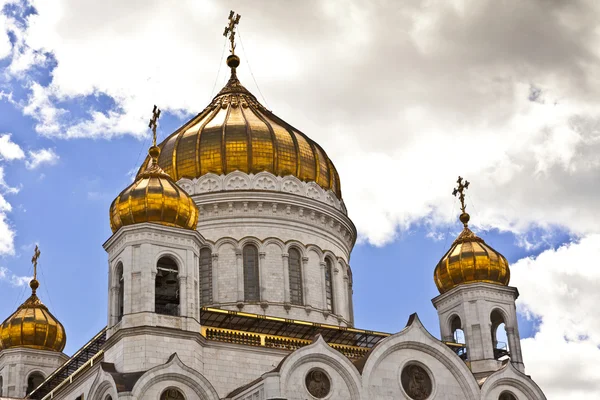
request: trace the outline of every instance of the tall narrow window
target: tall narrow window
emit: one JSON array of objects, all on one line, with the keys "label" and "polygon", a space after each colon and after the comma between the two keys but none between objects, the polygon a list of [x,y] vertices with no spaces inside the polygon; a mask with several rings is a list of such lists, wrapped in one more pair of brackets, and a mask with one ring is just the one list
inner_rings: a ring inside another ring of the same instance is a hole
[{"label": "tall narrow window", "polygon": [[162,257],[157,264],[157,271],[155,285],[155,312],[159,314],[178,316],[180,301],[179,290],[178,267],[174,260],[168,257]]},{"label": "tall narrow window", "polygon": [[303,290],[302,281],[301,258],[300,252],[296,249],[289,249],[289,278],[290,296],[290,300],[291,304],[299,305],[303,305]]},{"label": "tall narrow window", "polygon": [[333,270],[331,260],[326,258],[325,275],[326,305],[326,309],[334,313],[333,283]]},{"label": "tall narrow window", "polygon": [[34,372],[29,375],[27,382],[27,389],[26,393],[29,394],[43,382],[45,378],[44,377],[40,372]]},{"label": "tall narrow window", "polygon": [[124,285],[123,266],[120,262],[116,268],[117,288],[116,308],[117,316],[117,321],[121,321],[124,313]]},{"label": "tall narrow window", "polygon": [[260,301],[259,292],[259,270],[258,249],[253,245],[246,245],[243,250],[243,263],[244,285],[244,295],[245,301]]},{"label": "tall narrow window", "polygon": [[210,248],[202,248],[200,252],[200,285],[201,305],[204,306],[212,304],[213,300],[212,293],[212,254]]},{"label": "tall narrow window", "polygon": [[4,377],[0,376],[0,396],[4,395],[3,394],[3,378]]}]

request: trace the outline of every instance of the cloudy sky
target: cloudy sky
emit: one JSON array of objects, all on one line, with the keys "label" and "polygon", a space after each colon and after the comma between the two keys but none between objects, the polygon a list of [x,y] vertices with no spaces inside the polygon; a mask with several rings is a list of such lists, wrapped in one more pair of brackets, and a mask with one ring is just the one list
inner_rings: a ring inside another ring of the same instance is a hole
[{"label": "cloudy sky", "polygon": [[351,261],[355,275],[356,326],[393,332],[401,329],[410,313],[417,311],[430,331],[438,335],[437,316],[429,300],[437,294],[432,278],[433,268],[460,229],[456,219],[458,206],[450,194],[458,174],[473,182],[467,200],[475,231],[511,261],[512,282],[521,292],[518,304],[526,370],[552,399],[600,399],[600,206],[600,3],[593,1],[341,1],[166,1],[74,0],[32,1],[0,0],[0,293],[0,318],[8,316],[27,295],[31,252],[36,242],[42,247],[40,296],[67,327],[69,354],[75,351],[106,324],[106,256],[100,245],[109,237],[108,210],[110,202],[130,180],[149,144],[146,121],[154,103],[164,110],[159,133],[163,138],[204,107],[227,80],[222,32],[230,8],[242,14],[239,78],[268,108],[324,146],[340,172],[344,199],[361,236]]}]

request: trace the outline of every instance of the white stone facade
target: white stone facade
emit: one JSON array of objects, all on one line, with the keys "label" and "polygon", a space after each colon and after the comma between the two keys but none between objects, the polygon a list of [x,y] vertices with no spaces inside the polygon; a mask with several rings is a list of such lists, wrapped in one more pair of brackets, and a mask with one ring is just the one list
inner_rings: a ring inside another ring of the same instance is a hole
[{"label": "white stone facade", "polygon": [[[427,332],[414,314],[404,330],[383,339],[361,358],[349,358],[328,344],[322,336],[316,336],[312,343],[294,350],[213,340],[202,334],[201,318],[203,307],[258,315],[256,319],[272,316],[291,324],[305,321],[346,332],[353,327],[351,253],[356,237],[356,231],[341,201],[313,183],[303,183],[294,178],[275,177],[267,173],[248,175],[236,172],[225,176],[207,175],[194,181],[182,180],[178,183],[192,195],[200,211],[197,231],[146,223],[122,227],[104,245],[109,257],[107,340],[97,361],[87,363],[44,399],[129,400],[159,400],[167,390],[175,389],[184,400],[305,400],[310,399],[343,400],[442,399],[497,400],[508,393],[518,400],[540,400],[546,398],[534,381],[524,374],[514,302],[518,294],[515,288],[486,284],[461,285],[433,300],[440,316],[442,340],[452,340],[452,319],[458,315],[467,340],[469,362],[465,363],[450,347]],[[46,360],[44,352],[26,349],[0,351],[0,372],[5,388],[22,388],[31,363],[44,370],[45,377],[66,358],[58,352]],[[164,256],[173,261],[177,273],[172,284],[176,286],[177,309],[172,316],[156,310],[157,279],[163,272],[157,265]],[[247,301],[244,294],[243,249],[248,244],[258,249],[259,300]],[[509,334],[511,362],[502,363],[494,358],[491,331],[498,323],[491,315],[501,315]],[[290,301],[289,254],[293,250],[300,252],[303,303],[297,306]],[[210,250],[211,304],[202,304],[203,275],[200,266],[203,248]],[[314,371],[328,382],[326,395],[312,396],[307,377]],[[403,373],[417,366],[429,380],[406,383]],[[332,267],[331,286],[333,310],[328,309],[325,270],[329,262]],[[8,395],[23,396],[14,389]]]}]

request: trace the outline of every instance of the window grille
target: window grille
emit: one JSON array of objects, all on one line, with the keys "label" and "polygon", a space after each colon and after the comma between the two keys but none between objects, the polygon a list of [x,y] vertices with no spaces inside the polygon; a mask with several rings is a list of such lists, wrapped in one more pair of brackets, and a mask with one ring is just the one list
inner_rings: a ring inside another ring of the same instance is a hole
[{"label": "window grille", "polygon": [[290,300],[291,304],[298,305],[303,305],[303,289],[302,280],[301,257],[300,252],[296,249],[289,249],[289,278]]},{"label": "window grille", "polygon": [[334,311],[333,286],[333,275],[332,264],[330,259],[326,259],[325,274],[326,298],[326,309],[332,312]]},{"label": "window grille", "polygon": [[201,306],[206,306],[212,304],[213,300],[212,291],[212,254],[209,248],[203,248],[200,252],[200,280],[201,302]]},{"label": "window grille", "polygon": [[258,251],[255,245],[246,245],[243,250],[243,262],[244,284],[244,297],[245,301],[260,301],[259,290],[259,268]]}]

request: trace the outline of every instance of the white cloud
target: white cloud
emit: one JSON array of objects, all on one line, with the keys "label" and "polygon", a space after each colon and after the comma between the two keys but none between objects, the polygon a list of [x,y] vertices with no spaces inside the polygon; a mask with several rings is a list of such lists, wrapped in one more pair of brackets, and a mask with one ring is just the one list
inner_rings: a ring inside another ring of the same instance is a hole
[{"label": "white cloud", "polygon": [[28,276],[18,276],[8,269],[4,267],[0,266],[0,281],[4,281],[16,287],[20,287],[26,285],[31,281],[32,277]]},{"label": "white cloud", "polygon": [[28,169],[35,169],[44,164],[55,165],[58,161],[60,157],[56,154],[54,150],[50,148],[46,149],[41,149],[33,151],[28,151],[29,159],[25,162]]},{"label": "white cloud", "polygon": [[11,186],[6,183],[4,176],[4,168],[0,164],[0,256],[5,255],[15,255],[14,243],[15,231],[13,227],[7,219],[7,213],[12,212],[12,205],[5,199],[4,194],[13,194],[18,193],[19,189]]},{"label": "white cloud", "polygon": [[5,134],[0,134],[0,160],[5,160],[9,161],[22,159],[26,156],[23,151],[19,145],[11,141],[11,136],[10,132]]},{"label": "white cloud", "polygon": [[545,392],[548,398],[582,400],[600,398],[600,313],[597,306],[600,302],[600,269],[597,264],[600,257],[600,234],[593,234],[583,238],[577,242],[543,252],[535,258],[526,258],[519,261],[511,267],[512,278],[510,284],[518,287],[521,295],[517,303],[519,312],[533,319],[540,319],[539,330],[534,337],[522,340],[522,349],[526,370]]},{"label": "white cloud", "polygon": [[[323,145],[341,172],[343,195],[362,239],[378,245],[392,241],[397,232],[426,217],[434,225],[456,222],[449,193],[458,174],[474,182],[468,200],[473,222],[486,228],[493,226],[522,235],[532,227],[564,227],[579,235],[598,231],[600,220],[595,205],[600,189],[595,183],[600,172],[600,98],[600,81],[595,77],[600,64],[600,39],[597,34],[599,5],[592,1],[548,5],[540,1],[507,4],[484,0],[466,8],[456,1],[430,8],[419,3],[398,5],[394,2],[365,3],[356,1],[343,7],[317,2],[296,3],[293,7],[269,7],[269,13],[253,13],[257,8],[238,7],[244,18],[240,28],[244,46],[237,46],[243,60],[238,72],[245,85],[258,94],[248,69],[247,59],[273,111]],[[213,1],[186,2],[176,7],[152,1],[143,8],[115,0],[101,7],[94,1],[59,0],[55,2],[33,1],[38,13],[28,16],[28,25],[17,33],[19,49],[14,72],[46,61],[22,62],[27,53],[50,54],[57,60],[49,83],[30,82],[31,95],[22,111],[39,121],[36,128],[43,135],[67,138],[147,135],[147,112],[155,102],[165,111],[188,114],[198,112],[208,103],[217,70],[221,69],[216,89],[224,82],[228,68],[219,65],[223,42],[218,35],[230,7]],[[74,116],[67,104],[103,93],[115,102],[110,111],[91,108]],[[309,21],[297,32],[286,28],[294,20]]]}]

